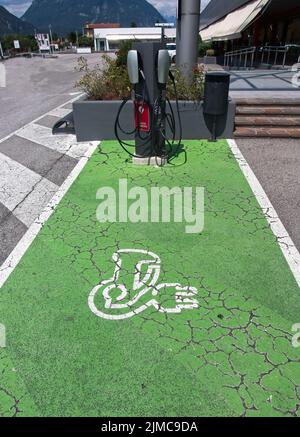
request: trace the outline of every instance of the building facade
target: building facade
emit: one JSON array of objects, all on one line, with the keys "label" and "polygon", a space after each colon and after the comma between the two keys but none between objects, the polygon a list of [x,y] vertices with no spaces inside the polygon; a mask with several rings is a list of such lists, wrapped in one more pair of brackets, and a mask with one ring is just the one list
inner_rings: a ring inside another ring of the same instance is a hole
[{"label": "building facade", "polygon": [[[120,45],[123,41],[157,41],[161,39],[162,32],[160,27],[151,27],[143,28],[133,27],[131,28],[94,28],[94,42],[96,51],[113,51],[118,49]],[[167,28],[163,31],[165,32],[165,36],[168,42],[175,42],[176,38],[176,28]]]},{"label": "building facade", "polygon": [[94,33],[95,29],[104,29],[119,28],[122,26],[118,23],[86,23],[84,27],[84,33],[87,37],[95,39],[94,38]]},{"label": "building facade", "polygon": [[211,0],[207,7],[203,12],[201,16],[201,23],[200,34],[203,41],[212,43],[216,51],[219,55],[225,52],[243,49],[249,47],[255,47],[261,51],[268,47],[275,47],[271,52],[277,57],[279,52],[286,56],[283,50],[276,50],[275,48],[286,47],[288,55],[291,58],[290,63],[296,62],[300,54],[300,0]]}]

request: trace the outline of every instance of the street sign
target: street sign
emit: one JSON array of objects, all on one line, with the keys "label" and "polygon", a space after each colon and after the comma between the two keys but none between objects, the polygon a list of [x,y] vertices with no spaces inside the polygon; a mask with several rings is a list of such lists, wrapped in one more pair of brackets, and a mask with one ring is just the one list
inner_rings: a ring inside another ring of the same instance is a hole
[{"label": "street sign", "polygon": [[20,49],[20,44],[19,40],[15,40],[13,41],[14,45],[15,50],[16,49]]},{"label": "street sign", "polygon": [[175,27],[175,24],[173,23],[157,23],[156,22],[155,27],[162,27],[171,28]]},{"label": "street sign", "polygon": [[49,51],[50,53],[50,41],[49,34],[37,34],[36,33],[35,38],[38,44],[40,52],[45,51]]}]

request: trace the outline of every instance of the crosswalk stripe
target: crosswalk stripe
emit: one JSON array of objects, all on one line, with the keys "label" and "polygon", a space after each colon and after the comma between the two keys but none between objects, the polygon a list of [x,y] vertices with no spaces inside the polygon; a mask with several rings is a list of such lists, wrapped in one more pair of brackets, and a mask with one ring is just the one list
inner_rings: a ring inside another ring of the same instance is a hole
[{"label": "crosswalk stripe", "polygon": [[36,142],[42,145],[58,152],[62,154],[66,154],[76,159],[80,159],[87,151],[89,147],[89,143],[77,143],[75,135],[58,135],[52,136],[52,129],[36,124],[29,124],[20,129],[16,134],[31,141]]},{"label": "crosswalk stripe", "polygon": [[72,109],[57,108],[49,112],[49,115],[57,117],[62,118],[70,114],[71,110]]},{"label": "crosswalk stripe", "polygon": [[20,137],[15,135],[10,138],[0,143],[0,152],[41,176],[46,178],[57,185],[61,185],[72,170],[76,165],[78,161],[68,156],[59,153],[43,146],[39,144]]},{"label": "crosswalk stripe", "polygon": [[26,232],[28,228],[14,216],[5,206],[0,203],[0,240],[1,244],[0,259],[0,265],[2,264]]},{"label": "crosswalk stripe", "polygon": [[52,130],[53,126],[60,120],[59,117],[50,115],[48,115],[43,118],[39,120],[36,122],[35,123],[42,126],[49,128]]},{"label": "crosswalk stripe", "polygon": [[9,210],[24,224],[29,227],[38,215],[40,211],[49,201],[53,196],[57,190],[58,186],[34,172],[6,156],[0,153],[0,202]]},{"label": "crosswalk stripe", "polygon": [[80,160],[69,176],[68,176],[63,184],[57,191],[47,205],[43,209],[39,216],[37,217],[23,237],[5,261],[0,268],[0,289],[4,284],[19,263],[21,259],[36,237],[55,209],[81,172],[98,146],[99,142],[90,142],[88,145],[88,149],[85,155]]}]

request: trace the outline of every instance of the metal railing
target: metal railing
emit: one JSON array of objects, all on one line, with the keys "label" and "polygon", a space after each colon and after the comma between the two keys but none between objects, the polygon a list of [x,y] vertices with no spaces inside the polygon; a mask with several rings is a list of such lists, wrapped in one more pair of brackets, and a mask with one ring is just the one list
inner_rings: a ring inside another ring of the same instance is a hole
[{"label": "metal railing", "polygon": [[279,66],[283,68],[287,65],[291,65],[300,60],[300,45],[293,44],[289,44],[284,46],[273,46],[251,47],[228,52],[225,53],[224,58],[224,66],[229,68],[244,69],[251,69],[263,65],[268,65],[269,69],[271,67]]},{"label": "metal railing", "polygon": [[235,67],[239,69],[241,68],[250,69],[254,67],[255,56],[256,52],[256,47],[248,47],[250,48],[241,49],[234,51],[226,52],[224,56],[224,66],[229,67]]},{"label": "metal railing", "polygon": [[273,66],[280,65],[284,68],[286,66],[287,56],[291,49],[298,49],[298,50],[300,54],[300,45],[296,45],[290,44],[291,45],[279,46],[268,46],[260,47],[259,49],[259,53],[261,53],[261,58],[260,63],[262,64],[266,64],[269,66]]}]

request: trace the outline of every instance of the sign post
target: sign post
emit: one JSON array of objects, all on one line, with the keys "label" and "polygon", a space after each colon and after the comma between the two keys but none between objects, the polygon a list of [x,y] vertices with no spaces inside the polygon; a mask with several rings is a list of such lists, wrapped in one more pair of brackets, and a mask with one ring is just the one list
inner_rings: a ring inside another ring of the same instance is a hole
[{"label": "sign post", "polygon": [[48,34],[36,34],[35,37],[38,44],[39,49],[40,53],[49,52],[50,54],[50,39]]},{"label": "sign post", "polygon": [[15,40],[13,41],[14,45],[14,48],[18,50],[19,48],[20,50],[20,44],[19,40]]},{"label": "sign post", "polygon": [[49,44],[50,48],[50,53],[53,53],[53,44],[52,31],[52,27],[50,23],[49,27],[49,31],[50,39],[49,38],[50,46]]},{"label": "sign post", "polygon": [[161,29],[161,42],[164,43],[165,41],[165,28],[174,28],[174,23],[157,23],[156,22],[155,27],[160,27]]}]

